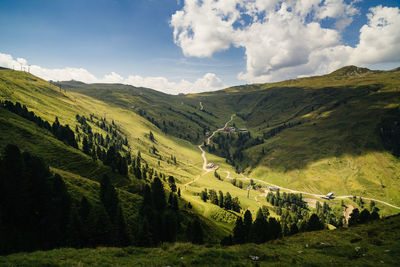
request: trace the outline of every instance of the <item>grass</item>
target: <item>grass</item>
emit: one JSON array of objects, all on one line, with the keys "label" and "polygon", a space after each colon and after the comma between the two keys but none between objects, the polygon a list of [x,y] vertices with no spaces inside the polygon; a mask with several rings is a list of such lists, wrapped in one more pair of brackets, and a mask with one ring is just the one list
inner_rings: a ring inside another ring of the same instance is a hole
[{"label": "grass", "polygon": [[[400,216],[394,216],[368,224],[337,230],[324,230],[299,234],[258,245],[254,244],[237,245],[229,247],[196,245],[185,243],[164,244],[158,248],[139,248],[135,247],[117,248],[109,248],[101,247],[93,249],[88,248],[82,249],[75,249],[65,248],[48,251],[39,251],[31,253],[19,253],[0,257],[0,265],[5,266],[149,266],[247,266],[290,266],[294,265],[307,266],[333,265],[338,266],[396,266],[400,257],[400,233],[398,229],[400,225]],[[258,260],[252,260],[252,256],[257,256]]]},{"label": "grass", "polygon": [[[376,126],[388,111],[400,108],[400,80],[398,72],[362,72],[361,76],[353,76],[354,69],[344,70],[330,75],[292,80],[273,84],[260,84],[228,88],[221,91],[185,96],[171,96],[153,90],[129,86],[101,84],[89,85],[76,82],[57,83],[61,89],[39,78],[24,72],[1,69],[0,74],[0,100],[20,101],[38,115],[52,123],[57,115],[62,124],[69,124],[73,130],[76,124],[75,114],[87,116],[91,113],[115,122],[127,137],[134,154],[140,151],[146,163],[158,171],[174,176],[185,200],[190,201],[195,212],[204,216],[210,226],[214,223],[219,227],[215,230],[217,236],[225,235],[232,229],[235,216],[209,203],[204,203],[196,194],[205,188],[230,192],[233,197],[237,196],[244,209],[249,208],[254,215],[260,205],[269,205],[260,195],[264,192],[251,191],[247,199],[247,191],[233,186],[229,180],[218,181],[211,172],[203,176],[201,155],[197,146],[204,138],[202,125],[206,125],[212,131],[223,126],[233,113],[238,114],[232,123],[241,128],[249,128],[253,136],[260,136],[274,127],[285,123],[303,121],[301,125],[285,129],[272,138],[266,139],[264,144],[247,149],[244,153],[251,165],[243,175],[293,189],[322,194],[333,191],[338,195],[359,195],[376,198],[400,205],[399,187],[400,160],[382,148]],[[94,195],[89,185],[96,184],[79,182],[86,178],[97,181],[104,172],[110,174],[121,190],[140,187],[141,183],[131,178],[127,179],[112,173],[108,167],[94,162],[84,154],[65,145],[34,124],[4,110],[0,110],[0,148],[11,142],[29,151],[44,157],[53,169],[62,172],[77,195],[83,194]],[[176,132],[166,133],[138,114],[139,109],[145,110],[148,114],[161,120],[177,122]],[[207,153],[207,161],[217,163],[222,178],[226,177],[226,171],[231,172],[231,177],[242,178],[223,158]],[[180,133],[199,134],[199,140],[192,143],[176,137]],[[378,204],[384,215],[394,214],[399,211]],[[153,144],[147,136],[151,130],[157,140]],[[172,154],[177,158],[177,164],[167,163]],[[154,145],[160,153],[155,156],[150,149]],[[185,184],[199,177],[198,181],[183,188]],[[200,100],[206,112],[199,111]],[[197,122],[189,120],[187,115],[193,116]],[[262,147],[267,152],[264,156],[260,154]],[[92,125],[95,132],[103,131]]]}]

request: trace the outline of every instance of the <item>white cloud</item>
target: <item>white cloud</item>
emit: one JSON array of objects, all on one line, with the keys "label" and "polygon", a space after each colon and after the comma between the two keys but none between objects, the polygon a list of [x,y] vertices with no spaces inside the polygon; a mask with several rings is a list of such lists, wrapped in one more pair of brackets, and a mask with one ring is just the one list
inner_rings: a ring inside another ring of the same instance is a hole
[{"label": "white cloud", "polygon": [[363,26],[360,30],[360,41],[351,55],[351,61],[356,63],[369,64],[391,62],[400,62],[400,8],[393,8],[378,6],[370,9],[370,13],[368,15],[368,24]]},{"label": "white cloud", "polygon": [[[368,16],[368,24],[363,26],[360,31],[360,42],[356,47],[344,46],[341,39],[341,33],[360,13],[355,4],[358,0],[347,3],[343,0],[244,0],[240,1],[230,0],[205,0],[201,1],[193,0],[185,0],[184,7],[172,15],[170,23],[174,30],[174,40],[186,56],[211,57],[214,53],[228,49],[232,45],[245,48],[246,62],[246,72],[238,73],[238,78],[251,82],[260,82],[275,81],[305,75],[320,74],[332,71],[347,64],[355,64],[364,65],[380,63],[390,60],[400,61],[400,24],[400,17],[399,8],[392,8],[380,6],[370,9]],[[334,22],[330,28],[322,27],[322,21],[326,19]]]},{"label": "white cloud", "polygon": [[[186,93],[195,93],[209,91],[214,91],[226,87],[222,81],[222,80],[212,73],[207,73],[202,77],[193,82],[182,80],[178,82],[172,82],[164,77],[144,77],[136,75],[131,75],[126,78],[123,77],[117,73],[113,72],[104,76],[103,78],[99,78],[82,68],[72,68],[68,67],[60,69],[49,69],[34,65],[29,65],[30,72],[35,75],[40,77],[46,80],[61,81],[75,80],[87,83],[117,83],[126,84],[138,87],[144,87],[154,89],[162,92],[171,94]],[[0,66],[18,70],[22,67],[24,70],[28,70],[28,62],[22,58],[15,59],[9,54],[0,53]]]}]

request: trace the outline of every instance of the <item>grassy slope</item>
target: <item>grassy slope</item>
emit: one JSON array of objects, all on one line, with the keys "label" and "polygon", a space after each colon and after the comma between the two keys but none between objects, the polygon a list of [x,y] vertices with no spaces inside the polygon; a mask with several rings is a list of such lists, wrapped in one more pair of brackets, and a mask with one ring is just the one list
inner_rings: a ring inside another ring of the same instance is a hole
[{"label": "grassy slope", "polygon": [[[75,113],[86,115],[93,113],[107,117],[108,121],[114,120],[128,137],[134,153],[139,150],[146,161],[152,166],[168,175],[174,175],[185,199],[192,203],[195,211],[220,223],[222,233],[232,228],[233,215],[211,204],[202,202],[197,195],[203,188],[219,190],[238,196],[243,207],[255,212],[260,205],[268,205],[262,197],[262,191],[251,191],[248,199],[247,192],[231,185],[227,178],[224,183],[214,178],[212,173],[202,175],[202,159],[196,146],[188,142],[163,133],[159,129],[136,113],[132,106],[144,108],[172,119],[180,120],[195,128],[187,119],[169,113],[168,106],[186,113],[198,111],[198,104],[201,100],[206,110],[212,112],[214,116],[204,116],[204,121],[213,130],[222,126],[233,113],[240,113],[246,120],[236,117],[233,122],[240,127],[249,127],[254,135],[259,135],[284,121],[295,122],[300,120],[304,122],[301,126],[286,129],[260,146],[254,147],[245,152],[254,167],[247,170],[249,176],[291,188],[316,193],[325,193],[332,190],[339,194],[355,194],[374,197],[399,204],[399,197],[396,193],[399,187],[398,175],[400,167],[399,160],[383,150],[374,129],[381,113],[386,111],[383,107],[394,108],[400,103],[396,89],[399,82],[398,72],[369,73],[358,76],[349,76],[345,73],[336,73],[326,76],[307,78],[273,84],[242,86],[205,94],[182,96],[170,96],[151,90],[119,85],[84,85],[77,83],[63,83],[69,87],[66,93],[38,78],[22,72],[2,70],[0,74],[0,93],[2,98],[23,102],[36,113],[52,122],[57,115],[61,122],[75,126]],[[220,175],[224,178],[229,170],[232,177],[244,178],[234,173],[234,169],[217,156],[207,154],[207,159],[218,164]],[[160,151],[161,160],[149,151],[152,144]],[[177,157],[178,164],[168,164],[166,160],[172,154]],[[150,130],[154,133],[157,141],[153,144],[147,139]],[[384,214],[393,214],[397,210],[381,207]],[[346,103],[332,109],[333,104],[347,98]],[[259,157],[262,145],[267,152],[266,157]],[[4,145],[8,136],[14,136],[14,132],[5,132]],[[74,172],[72,168],[54,167]],[[183,185],[193,180],[197,181],[185,187]],[[50,159],[60,157],[56,155],[48,155]],[[44,153],[49,149],[43,148],[39,153]],[[96,91],[97,86],[102,90]]]},{"label": "grassy slope", "polygon": [[397,266],[400,255],[400,234],[398,230],[400,226],[400,216],[395,216],[371,223],[350,228],[331,231],[326,230],[304,233],[259,245],[252,244],[238,245],[230,247],[210,246],[203,246],[179,243],[173,244],[165,244],[158,248],[137,248],[133,247],[121,248],[73,249],[59,249],[43,252],[21,253],[0,257],[0,265],[9,266],[31,266],[35,265],[58,266],[116,266],[190,266],[194,265],[211,266],[250,266],[256,263],[249,258],[250,255],[260,257],[257,262],[261,266],[288,266],[292,265],[311,266],[331,265],[340,266]]},{"label": "grassy slope", "polygon": [[[285,81],[278,83],[234,87],[221,91],[189,96],[203,102],[204,107],[212,112],[216,109],[223,110],[228,114],[237,113],[245,118],[247,127],[251,129],[253,135],[261,135],[271,129],[284,123],[295,123],[302,120],[302,125],[285,129],[275,136],[266,140],[264,144],[248,149],[245,153],[251,164],[246,174],[278,185],[323,195],[332,190],[341,196],[354,194],[378,198],[396,204],[400,204],[400,197],[397,193],[400,185],[399,175],[400,169],[400,161],[382,147],[377,126],[382,118],[389,116],[390,112],[400,107],[400,71],[370,71],[348,66],[329,75]],[[261,156],[262,148],[266,150],[266,156]]]},{"label": "grassy slope", "polygon": [[[62,124],[69,124],[73,130],[76,124],[75,115],[78,114],[88,116],[91,112],[101,116],[106,115],[108,121],[114,120],[127,137],[134,153],[140,151],[145,161],[151,166],[167,175],[172,175],[177,179],[178,185],[188,182],[201,173],[202,160],[198,148],[186,141],[166,135],[145,119],[131,111],[115,105],[104,102],[76,92],[61,93],[60,89],[35,76],[22,72],[3,69],[0,73],[0,99],[4,99],[21,102],[38,115],[52,123],[57,115]],[[114,173],[106,166],[99,162],[95,163],[87,156],[81,152],[70,147],[57,140],[47,131],[38,127],[34,124],[10,112],[0,109],[0,149],[9,143],[18,144],[22,149],[43,157],[50,166],[62,172],[70,174],[69,177],[78,176],[98,181],[104,173],[108,173],[120,187],[131,186],[136,187],[140,185],[136,180],[131,181]],[[203,217],[205,223],[210,229],[214,227],[214,234],[216,239],[226,235],[232,225],[222,224],[220,228],[215,228],[215,223]],[[200,215],[209,215],[208,209],[215,210],[213,205],[206,203],[197,202],[193,204],[195,211],[204,211]],[[190,201],[194,198],[191,191],[182,190],[182,196]],[[161,159],[150,151],[153,144],[158,148]],[[177,159],[177,164],[167,163],[167,159],[173,154]],[[148,135],[150,130],[154,133],[156,140],[154,144],[149,140]],[[93,125],[92,125],[93,131],[102,131]],[[216,210],[218,214],[227,212],[221,210]],[[79,186],[74,187],[77,191]]]}]

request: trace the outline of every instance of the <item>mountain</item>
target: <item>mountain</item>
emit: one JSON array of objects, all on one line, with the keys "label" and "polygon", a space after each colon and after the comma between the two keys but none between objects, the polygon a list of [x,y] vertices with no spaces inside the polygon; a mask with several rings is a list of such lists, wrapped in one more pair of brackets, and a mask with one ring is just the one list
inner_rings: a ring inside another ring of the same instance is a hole
[{"label": "mountain", "polygon": [[[14,238],[22,228],[33,241],[37,233],[23,224],[13,232],[8,228],[14,226],[0,211],[0,228],[15,244],[2,243],[3,253],[70,246],[74,247],[101,246],[156,246],[164,242],[204,242],[208,244],[253,242],[260,243],[282,237],[289,240],[311,240],[312,234],[294,234],[324,228],[333,229],[374,219],[399,213],[400,132],[400,74],[398,70],[378,71],[349,66],[326,75],[302,78],[275,83],[244,85],[207,93],[183,95],[169,95],[151,89],[119,84],[87,84],[75,81],[48,82],[28,73],[0,68],[0,134],[1,172],[23,177],[16,185],[5,177],[0,184],[13,187],[0,202],[3,214],[7,214],[22,208],[25,202],[17,199],[21,196],[29,202],[32,197],[23,192],[31,192],[37,178],[43,185],[35,189],[51,197],[51,188],[57,185],[69,215],[67,229],[77,229],[92,237],[97,235],[87,231],[79,214],[85,205],[84,197],[93,208],[91,227],[95,229],[106,229],[113,239],[93,240],[77,245],[77,235],[35,247],[26,243],[21,236]],[[40,201],[32,203],[32,208],[26,209],[35,220],[35,207],[39,207],[48,217],[52,210]],[[247,209],[255,220],[247,221],[248,230],[241,240],[241,219]],[[18,174],[9,157],[18,159],[25,168],[24,174]],[[40,162],[41,172],[36,173],[30,162]],[[339,230],[320,234],[340,238]],[[250,253],[251,245],[242,245],[231,250],[242,248]],[[356,210],[360,212],[361,219],[356,219]],[[325,197],[331,191],[335,198]],[[82,256],[79,251],[70,250],[74,254]],[[10,204],[14,209],[4,208]]]},{"label": "mountain", "polygon": [[[165,133],[199,144],[204,138],[204,133],[220,127],[228,120],[231,114],[238,114],[233,122],[240,128],[248,128],[253,136],[264,140],[262,144],[239,148],[230,148],[230,154],[241,154],[242,160],[231,160],[236,170],[254,178],[297,190],[322,194],[333,191],[341,195],[360,195],[379,198],[399,205],[400,199],[396,191],[399,186],[398,174],[400,169],[398,154],[399,145],[394,141],[398,135],[388,137],[383,132],[396,131],[395,126],[399,113],[399,73],[395,71],[374,71],[354,66],[348,66],[326,75],[292,80],[269,84],[258,84],[228,88],[220,91],[184,96],[171,96],[159,94],[160,98],[153,102],[148,101],[151,90],[141,89],[142,95],[138,95],[138,89],[131,86],[107,85],[79,85],[79,92],[111,104],[128,107],[135,106],[134,111],[153,123]],[[59,83],[66,86],[68,90],[77,91],[76,87],[69,88],[66,83]],[[227,155],[226,151],[219,151],[218,156]],[[200,101],[204,109],[200,111]],[[141,99],[134,99],[133,95]]]}]

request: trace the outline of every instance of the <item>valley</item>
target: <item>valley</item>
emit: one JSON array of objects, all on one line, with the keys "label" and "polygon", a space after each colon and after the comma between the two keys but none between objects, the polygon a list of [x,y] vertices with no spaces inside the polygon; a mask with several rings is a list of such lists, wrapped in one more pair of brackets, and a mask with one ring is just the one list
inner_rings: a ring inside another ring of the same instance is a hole
[{"label": "valley", "polygon": [[[188,230],[196,220],[200,221],[206,243],[216,244],[234,232],[236,222],[247,210],[254,216],[262,209],[270,219],[282,220],[294,208],[283,202],[296,196],[308,203],[296,224],[306,223],[311,213],[319,213],[329,229],[341,227],[342,216],[349,220],[349,208],[363,210],[376,208],[381,216],[390,216],[399,212],[400,199],[398,195],[400,162],[396,155],[396,121],[400,100],[398,71],[367,73],[365,77],[331,74],[319,77],[304,78],[281,83],[229,88],[221,91],[192,95],[167,95],[145,88],[108,84],[85,84],[72,81],[51,84],[27,73],[4,69],[0,71],[0,100],[26,105],[28,111],[51,123],[57,118],[61,125],[67,125],[78,137],[78,150],[56,139],[45,130],[7,110],[0,109],[0,145],[2,149],[11,142],[26,151],[41,157],[48,163],[52,172],[61,175],[73,199],[79,200],[83,195],[98,206],[97,187],[106,173],[118,190],[122,209],[127,216],[128,227],[141,220],[139,214],[145,187],[160,178],[167,194],[175,194],[168,179],[172,176],[179,194],[179,212],[182,219],[181,227]],[[105,159],[101,151],[111,147],[100,140],[111,135],[123,161],[127,160],[126,171],[117,168]],[[239,208],[227,208],[219,199],[215,200],[213,194],[232,199]],[[293,225],[291,214],[282,223],[282,227]],[[176,241],[187,241],[187,236],[178,234]],[[83,140],[92,140],[85,153]],[[334,192],[334,198],[323,199],[328,192]],[[134,229],[131,236],[139,234],[140,229]],[[329,210],[322,214],[322,206]],[[382,134],[390,130],[392,135]],[[270,198],[278,197],[278,203]]]}]

